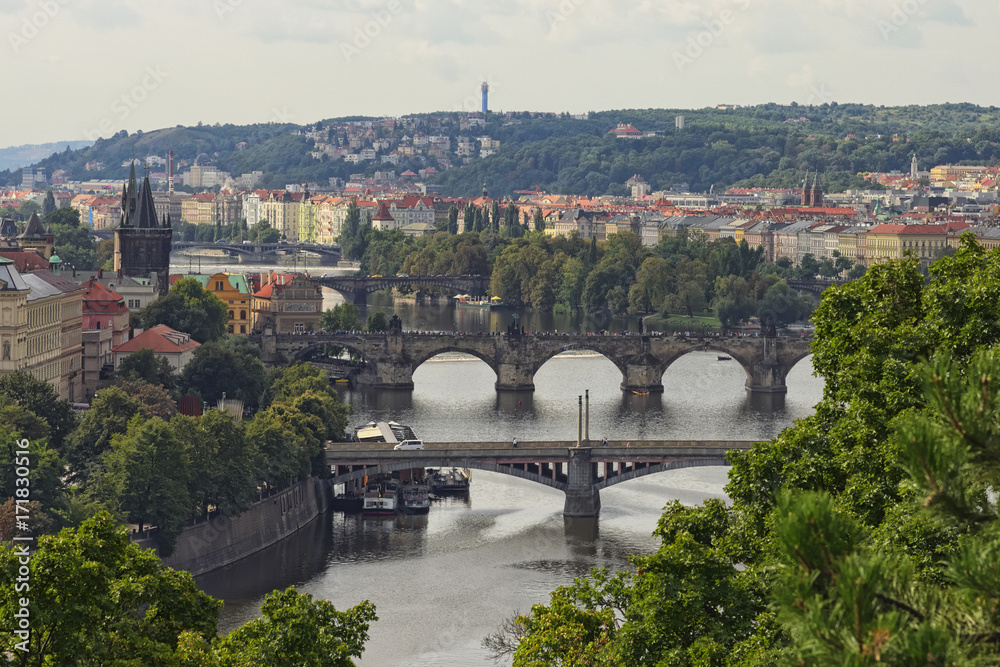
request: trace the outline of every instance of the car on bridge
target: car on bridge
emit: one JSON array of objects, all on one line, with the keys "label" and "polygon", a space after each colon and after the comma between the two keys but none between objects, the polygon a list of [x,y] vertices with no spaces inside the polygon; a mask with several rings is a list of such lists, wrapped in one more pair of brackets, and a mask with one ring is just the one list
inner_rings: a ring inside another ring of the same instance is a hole
[{"label": "car on bridge", "polygon": [[405,440],[395,446],[394,450],[398,451],[407,450],[424,450],[424,444],[422,440]]}]

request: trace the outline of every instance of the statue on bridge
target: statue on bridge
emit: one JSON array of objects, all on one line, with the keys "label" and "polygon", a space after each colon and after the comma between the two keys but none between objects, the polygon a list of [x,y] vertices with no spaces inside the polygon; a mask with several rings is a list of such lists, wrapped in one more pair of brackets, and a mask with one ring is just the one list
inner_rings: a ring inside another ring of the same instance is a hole
[{"label": "statue on bridge", "polygon": [[388,334],[395,336],[401,335],[402,331],[402,322],[397,314],[393,314],[388,323]]},{"label": "statue on bridge", "polygon": [[777,337],[776,326],[776,317],[772,312],[768,311],[761,315],[760,320],[760,335],[764,337]]}]

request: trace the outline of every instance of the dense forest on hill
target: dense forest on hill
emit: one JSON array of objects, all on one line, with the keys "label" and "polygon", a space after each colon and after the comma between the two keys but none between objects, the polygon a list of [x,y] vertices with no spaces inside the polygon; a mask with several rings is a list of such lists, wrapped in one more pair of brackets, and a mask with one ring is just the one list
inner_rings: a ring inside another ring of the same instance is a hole
[{"label": "dense forest on hill", "polygon": [[[828,192],[866,184],[859,172],[907,170],[915,153],[923,171],[939,163],[1000,163],[1000,109],[969,104],[892,107],[834,103],[812,106],[768,104],[734,109],[645,109],[593,112],[580,119],[569,115],[490,114],[484,127],[459,131],[458,113],[425,114],[409,117],[414,132],[449,135],[454,149],[457,136],[488,136],[502,143],[497,153],[440,174],[431,184],[447,196],[467,196],[480,192],[484,182],[492,195],[501,196],[536,187],[549,191],[593,196],[627,194],[624,182],[634,174],[641,174],[655,190],[686,185],[691,191],[717,190],[735,185],[785,187],[800,184],[803,172],[820,172]],[[201,154],[235,176],[255,169],[264,172],[263,187],[282,187],[288,183],[325,182],[330,178],[394,168],[398,172],[439,165],[434,158],[409,157],[395,167],[374,162],[354,164],[311,157],[314,141],[297,132],[362,118],[327,119],[307,126],[280,123],[178,127],[128,135],[124,130],[87,148],[56,153],[36,164],[51,173],[62,168],[73,178],[124,178],[129,157],[174,152],[177,160],[192,162]],[[607,132],[620,123],[629,123],[654,136],[618,140]],[[20,183],[20,172],[0,171],[0,185]],[[86,172],[84,166],[93,160],[108,165],[102,172]],[[684,130],[674,127],[677,115],[685,116]],[[387,138],[391,131],[379,127],[379,138]],[[396,139],[411,132],[396,128]],[[243,141],[249,145],[244,151],[235,149]]]}]

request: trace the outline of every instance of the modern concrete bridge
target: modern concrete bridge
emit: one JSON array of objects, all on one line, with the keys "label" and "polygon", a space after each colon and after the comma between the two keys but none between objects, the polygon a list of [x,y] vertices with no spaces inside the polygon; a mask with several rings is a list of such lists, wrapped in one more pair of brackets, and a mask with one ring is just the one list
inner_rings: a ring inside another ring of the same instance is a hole
[{"label": "modern concrete bridge", "polygon": [[250,336],[261,345],[264,363],[276,365],[303,359],[329,345],[347,349],[368,362],[355,379],[359,384],[388,389],[413,389],[413,371],[430,358],[445,352],[462,352],[483,360],[497,375],[495,386],[498,391],[530,391],[534,389],[534,376],[545,362],[560,353],[572,350],[590,350],[602,354],[619,368],[623,377],[621,387],[624,391],[663,393],[662,377],[667,368],[684,354],[694,351],[714,351],[729,356],[746,371],[746,388],[756,393],[786,393],[785,378],[790,369],[810,352],[810,341],[799,337],[731,336],[688,337],[682,336],[547,334],[510,336],[481,334],[395,332],[391,333],[279,334]]},{"label": "modern concrete bridge", "polygon": [[391,443],[339,443],[326,446],[326,460],[331,472],[330,483],[350,485],[369,476],[401,470],[430,467],[457,467],[484,470],[515,476],[561,490],[565,493],[564,517],[597,517],[601,508],[600,489],[646,475],[686,467],[729,465],[724,457],[728,450],[747,450],[754,444],[750,441],[610,441],[608,447],[594,446],[577,447],[570,441],[526,441],[513,448],[511,442],[425,443],[425,450],[393,451]]},{"label": "modern concrete bridge", "polygon": [[458,293],[480,296],[485,295],[489,282],[489,276],[469,275],[446,275],[430,276],[413,275],[415,276],[393,276],[361,277],[331,276],[315,278],[311,281],[316,284],[336,290],[353,303],[360,306],[365,305],[368,293],[390,289],[394,287],[409,286],[442,287]]}]

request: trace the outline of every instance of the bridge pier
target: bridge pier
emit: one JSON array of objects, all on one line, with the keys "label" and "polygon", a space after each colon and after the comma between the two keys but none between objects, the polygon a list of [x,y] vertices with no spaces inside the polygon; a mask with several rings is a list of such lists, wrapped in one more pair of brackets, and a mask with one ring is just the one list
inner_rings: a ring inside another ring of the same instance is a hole
[{"label": "bridge pier", "polygon": [[510,362],[497,364],[497,380],[495,385],[496,391],[534,391],[533,376],[533,366],[529,363],[513,363]]},{"label": "bridge pier", "polygon": [[621,390],[642,393],[662,393],[664,389],[662,383],[662,377],[666,369],[659,360],[647,354],[627,362],[621,385]]},{"label": "bridge pier", "polygon": [[599,492],[594,485],[594,465],[591,461],[591,448],[570,448],[569,452],[567,488],[565,492],[564,517],[598,517],[601,505]]},{"label": "bridge pier", "polygon": [[778,337],[762,337],[762,354],[751,363],[746,388],[753,393],[770,394],[787,394],[787,387],[785,381],[789,369],[778,360]]}]

